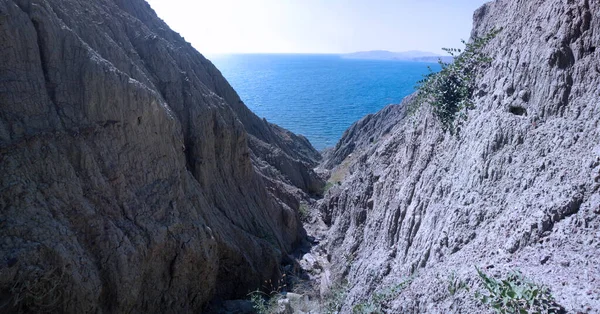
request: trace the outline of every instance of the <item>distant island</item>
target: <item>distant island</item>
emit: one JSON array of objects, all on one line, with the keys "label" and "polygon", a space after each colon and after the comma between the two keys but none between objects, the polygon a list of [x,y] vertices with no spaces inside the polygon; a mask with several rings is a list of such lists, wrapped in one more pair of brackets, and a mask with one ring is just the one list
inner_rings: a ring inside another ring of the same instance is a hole
[{"label": "distant island", "polygon": [[374,50],[372,51],[366,51],[350,53],[341,55],[342,58],[347,59],[376,60],[394,60],[401,61],[424,62],[436,62],[440,59],[443,61],[448,63],[453,61],[453,56],[444,56],[429,52],[419,51],[414,50],[412,51],[398,52],[394,52],[382,50]]}]

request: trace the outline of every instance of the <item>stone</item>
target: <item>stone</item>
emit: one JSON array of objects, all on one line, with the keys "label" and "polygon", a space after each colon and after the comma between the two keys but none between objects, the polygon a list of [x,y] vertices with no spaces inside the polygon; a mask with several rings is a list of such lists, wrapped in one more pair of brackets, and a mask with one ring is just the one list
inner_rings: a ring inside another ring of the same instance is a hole
[{"label": "stone", "polygon": [[299,263],[300,263],[300,265],[304,270],[308,272],[312,272],[318,270],[320,267],[317,259],[314,255],[310,253],[307,253],[303,255],[303,256]]},{"label": "stone", "polygon": [[[393,301],[386,304],[390,313],[402,312],[423,313],[475,312],[488,310],[473,298],[457,300],[447,293],[445,284],[439,280],[454,272],[475,285],[480,280],[474,267],[496,266],[486,272],[500,278],[516,268],[528,278],[549,287],[558,302],[569,312],[577,312],[582,304],[591,304],[593,308],[600,308],[600,302],[588,296],[572,293],[595,288],[592,279],[600,280],[600,260],[584,256],[600,256],[599,246],[585,241],[600,229],[600,217],[594,213],[600,206],[595,179],[599,172],[590,168],[598,159],[600,70],[600,54],[595,48],[600,40],[600,2],[584,0],[497,0],[488,2],[475,12],[472,36],[484,36],[492,29],[504,28],[484,49],[492,60],[491,65],[479,71],[475,84],[486,91],[478,94],[458,137],[443,132],[436,118],[426,106],[409,116],[405,109],[411,98],[365,117],[351,126],[334,149],[325,156],[321,166],[339,174],[342,169],[348,169],[339,188],[331,189],[317,205],[329,229],[322,245],[331,257],[331,278],[343,277],[349,281],[349,291],[340,312],[351,312],[355,304],[372,296],[373,291],[383,290],[410,277],[413,281]],[[571,261],[567,274],[561,263],[541,263],[540,256],[550,256],[557,261]],[[397,253],[390,256],[388,247],[397,247]],[[349,266],[346,257],[350,252],[354,257]],[[436,304],[436,309],[429,309],[427,304]]]},{"label": "stone", "polygon": [[0,256],[10,256],[9,267],[0,267],[0,287],[2,303],[8,298],[6,311],[81,313],[166,312],[199,313],[211,299],[241,299],[266,280],[280,278],[279,263],[305,235],[297,211],[299,202],[324,186],[323,179],[313,171],[321,157],[305,138],[260,119],[247,108],[214,65],[165,24],[144,0],[1,0],[0,5],[0,191]]},{"label": "stone", "polygon": [[291,301],[298,301],[302,299],[303,297],[303,295],[295,293],[289,292],[287,293],[286,294],[286,298],[290,300]]},{"label": "stone", "polygon": [[277,301],[277,307],[274,312],[276,314],[293,314],[293,311],[289,300],[285,298],[283,298],[278,300]]}]

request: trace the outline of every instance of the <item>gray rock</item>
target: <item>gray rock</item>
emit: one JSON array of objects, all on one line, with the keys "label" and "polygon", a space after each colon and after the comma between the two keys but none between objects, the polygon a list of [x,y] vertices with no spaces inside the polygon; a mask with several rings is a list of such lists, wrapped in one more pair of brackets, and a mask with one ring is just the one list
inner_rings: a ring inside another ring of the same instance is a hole
[{"label": "gray rock", "polygon": [[289,292],[287,293],[286,294],[286,298],[290,300],[291,301],[298,301],[302,299],[304,297],[300,294],[294,293]]},{"label": "gray rock", "polygon": [[342,137],[338,142],[333,150],[327,153],[322,165],[325,169],[330,169],[337,165],[342,163],[345,159],[355,151],[361,151],[365,150],[388,137],[388,136],[395,125],[395,121],[402,120],[406,115],[406,109],[404,105],[411,101],[412,96],[409,96],[403,100],[402,105],[390,105],[375,114],[370,114],[353,124],[349,129],[345,131]]},{"label": "gray rock", "polygon": [[308,253],[302,256],[302,258],[299,262],[299,263],[302,268],[303,269],[308,272],[312,272],[316,271],[321,268],[320,267],[316,257],[312,254]]},{"label": "gray rock", "polygon": [[275,310],[274,308],[274,314],[293,314],[293,310],[290,303],[290,300],[285,298],[283,298],[278,300],[277,301],[277,306]]},{"label": "gray rock", "polygon": [[[479,288],[475,267],[495,266],[484,271],[500,277],[513,270],[519,270],[534,281],[548,286],[559,303],[570,312],[585,311],[584,304],[599,310],[600,300],[582,292],[595,289],[600,276],[600,260],[585,256],[600,256],[600,247],[589,242],[600,227],[597,211],[600,207],[598,149],[600,134],[600,52],[596,48],[600,40],[600,4],[596,1],[497,0],[486,4],[475,13],[473,35],[483,35],[493,28],[505,28],[485,49],[494,60],[490,67],[481,71],[475,86],[487,86],[487,92],[479,94],[459,137],[444,134],[435,118],[425,108],[407,118],[399,107],[389,107],[354,124],[322,164],[336,173],[342,165],[347,169],[341,187],[331,189],[318,206],[329,228],[326,245],[332,260],[331,278],[346,277],[350,288],[341,312],[352,312],[352,306],[413,276],[410,285],[386,305],[389,312],[469,313],[486,309],[471,294],[448,294],[446,278],[453,272],[465,280],[472,290]],[[519,110],[506,110],[511,107],[522,108],[527,112]],[[553,257],[541,263],[543,256]],[[560,266],[568,261],[569,267]]]},{"label": "gray rock", "polygon": [[200,312],[211,298],[242,298],[265,280],[279,278],[279,262],[304,235],[297,213],[299,201],[322,186],[323,182],[312,170],[320,156],[305,139],[261,119],[249,111],[217,69],[160,19],[143,0],[0,0],[0,10],[0,198],[0,254],[6,261],[0,261],[0,300],[11,304],[0,311],[62,312],[67,313],[102,312],[108,313],[141,312]]}]

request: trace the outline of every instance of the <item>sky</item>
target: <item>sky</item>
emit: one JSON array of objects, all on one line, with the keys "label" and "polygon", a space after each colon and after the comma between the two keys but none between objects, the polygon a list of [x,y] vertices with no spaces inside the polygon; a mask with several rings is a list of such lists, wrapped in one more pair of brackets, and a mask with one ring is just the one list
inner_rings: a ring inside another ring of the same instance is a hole
[{"label": "sky", "polygon": [[398,51],[419,50],[443,54],[441,47],[461,47],[461,39],[468,39],[472,25],[473,11],[489,0],[147,0],[160,17],[173,29],[178,32],[200,52],[206,54],[241,53],[347,53],[359,51],[380,50]]}]

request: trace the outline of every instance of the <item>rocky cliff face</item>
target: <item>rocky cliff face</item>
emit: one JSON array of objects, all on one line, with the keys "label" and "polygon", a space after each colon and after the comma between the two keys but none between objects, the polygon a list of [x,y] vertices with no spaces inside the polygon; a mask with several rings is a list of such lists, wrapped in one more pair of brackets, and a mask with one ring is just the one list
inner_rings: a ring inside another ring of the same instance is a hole
[{"label": "rocky cliff face", "polygon": [[[351,312],[352,306],[364,301],[375,292],[391,288],[412,276],[412,282],[393,300],[385,303],[386,312],[472,313],[483,306],[475,300],[473,290],[478,288],[476,266],[493,275],[501,276],[512,270],[519,270],[527,277],[550,288],[557,301],[570,312],[597,312],[600,307],[600,61],[600,2],[585,0],[496,0],[475,11],[473,35],[483,36],[493,28],[505,28],[485,49],[494,60],[489,68],[482,70],[477,80],[476,109],[471,111],[459,137],[443,133],[439,124],[426,109],[406,118],[400,106],[387,108],[354,124],[324,164],[343,177],[341,185],[332,187],[321,202],[320,209],[330,229],[327,233],[333,280],[346,277],[349,289],[342,312]],[[452,273],[473,289],[468,293],[464,288],[452,296],[447,288]]]},{"label": "rocky cliff face", "polygon": [[143,0],[0,0],[0,261],[0,312],[128,313],[133,312],[198,312],[214,297],[238,297],[259,286],[262,280],[278,278],[280,260],[304,234],[297,215],[298,200],[321,189],[322,182],[311,170],[320,157],[307,140],[258,118],[247,109],[217,69],[178,35],[169,29]]}]

